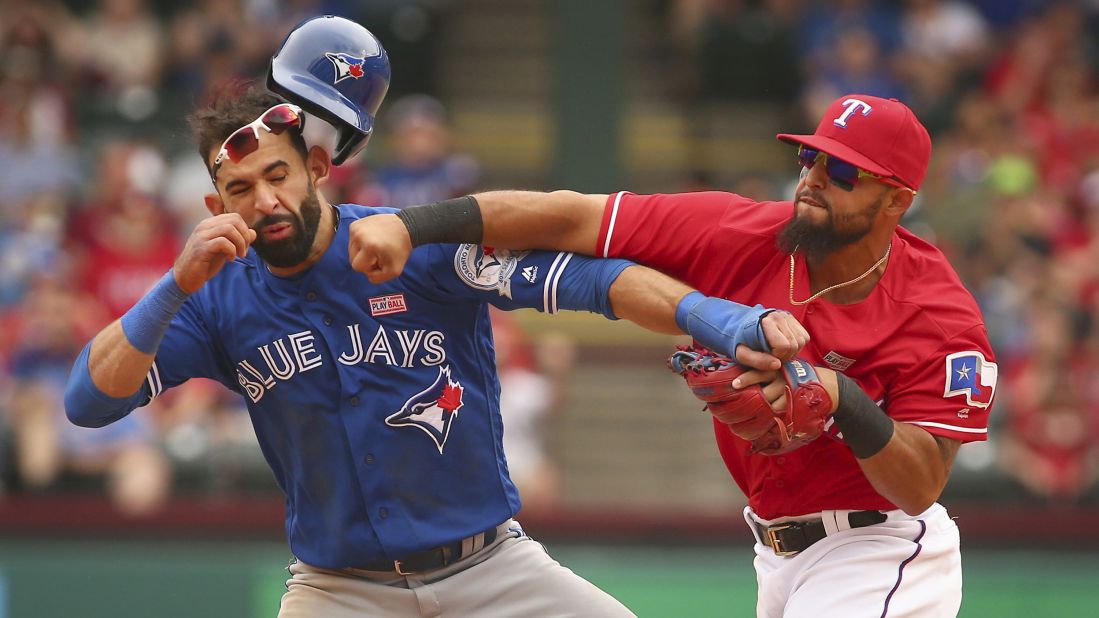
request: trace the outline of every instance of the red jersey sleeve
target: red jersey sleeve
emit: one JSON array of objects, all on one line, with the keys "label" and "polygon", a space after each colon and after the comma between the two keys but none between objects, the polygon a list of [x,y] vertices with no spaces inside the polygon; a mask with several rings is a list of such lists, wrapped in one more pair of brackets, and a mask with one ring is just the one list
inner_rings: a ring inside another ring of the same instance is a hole
[{"label": "red jersey sleeve", "polygon": [[737,244],[765,238],[772,245],[775,227],[790,216],[788,209],[772,208],[772,203],[760,203],[732,193],[710,191],[675,194],[638,195],[626,192],[619,192],[608,197],[598,239],[597,252],[600,257],[621,257],[654,267],[676,278],[685,279],[689,272],[707,269],[707,261],[712,268],[712,252],[715,236],[721,235],[721,252],[735,250]]},{"label": "red jersey sleeve", "polygon": [[888,392],[885,408],[893,419],[922,427],[934,435],[960,440],[964,442],[987,440],[988,417],[996,387],[998,370],[984,327],[977,325],[953,337],[939,349],[921,361],[909,371],[902,372]]}]

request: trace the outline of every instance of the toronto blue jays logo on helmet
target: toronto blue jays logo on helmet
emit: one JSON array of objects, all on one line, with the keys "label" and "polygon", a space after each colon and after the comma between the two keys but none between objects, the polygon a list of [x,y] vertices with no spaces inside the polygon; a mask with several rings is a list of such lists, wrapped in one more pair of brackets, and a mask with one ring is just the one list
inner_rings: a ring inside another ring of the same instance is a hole
[{"label": "toronto blue jays logo on helmet", "polygon": [[408,399],[399,411],[386,418],[386,424],[393,427],[411,426],[419,429],[428,434],[442,454],[452,425],[457,417],[458,410],[464,405],[462,400],[465,388],[456,380],[452,379],[450,366],[439,368],[439,373],[432,385]]},{"label": "toronto blue jays logo on helmet", "polygon": [[983,408],[989,407],[993,397],[998,375],[997,363],[986,361],[983,354],[978,351],[967,351],[949,354],[946,358],[946,381],[944,397],[965,394],[967,405]]},{"label": "toronto blue jays logo on helmet", "polygon": [[325,55],[333,64],[335,68],[335,75],[334,84],[338,83],[348,78],[358,79],[364,76],[364,57],[358,57],[345,53],[326,52]]}]

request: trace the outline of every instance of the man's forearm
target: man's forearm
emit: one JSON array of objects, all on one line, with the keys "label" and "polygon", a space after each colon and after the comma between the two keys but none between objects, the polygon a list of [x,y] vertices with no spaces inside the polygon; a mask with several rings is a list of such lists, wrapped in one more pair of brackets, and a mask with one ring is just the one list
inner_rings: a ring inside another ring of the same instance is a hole
[{"label": "man's forearm", "polygon": [[924,511],[937,501],[947,481],[951,461],[958,447],[957,441],[948,441],[944,447],[928,432],[918,427],[894,421],[895,429],[892,439],[881,451],[870,457],[857,460],[864,473],[876,491],[906,512],[913,515]]},{"label": "man's forearm", "polygon": [[177,311],[182,307],[188,296],[179,286],[173,269],[168,271],[126,314],[99,333],[93,341],[88,360],[89,369],[95,385],[106,394],[112,397],[128,396],[134,393],[151,367],[155,354]]},{"label": "man's forearm", "polygon": [[548,193],[521,191],[494,191],[473,195],[480,206],[484,228],[483,244],[495,247],[519,249],[542,249],[561,250],[595,256],[598,235],[607,196],[582,194],[570,191],[556,191]]},{"label": "man's forearm", "polygon": [[144,353],[130,344],[123,331],[120,321],[115,321],[105,329],[83,349],[71,372],[65,393],[65,412],[70,421],[78,426],[89,427],[102,427],[119,419],[143,403],[140,387],[153,362],[153,355]]},{"label": "man's forearm", "polygon": [[676,312],[679,302],[693,290],[685,284],[645,267],[631,266],[621,273],[610,288],[609,295],[612,307],[616,316],[633,322],[649,330],[669,334],[679,334],[683,332],[676,322]]},{"label": "man's forearm", "polygon": [[669,334],[688,334],[701,345],[731,357],[741,358],[738,347],[744,348],[744,353],[760,355],[756,362],[764,363],[779,362],[770,354],[776,344],[784,351],[796,353],[804,342],[791,345],[775,321],[770,327],[764,325],[765,316],[776,314],[760,306],[750,307],[724,299],[706,296],[669,276],[640,265],[632,265],[620,273],[606,293],[615,317],[627,319],[649,330]]},{"label": "man's forearm", "polygon": [[946,484],[955,454],[960,443],[955,440],[934,437],[922,428],[893,420],[869,397],[855,381],[831,369],[815,367],[835,406],[832,417],[844,440],[851,449],[864,474],[876,491],[909,514],[917,514],[929,508],[939,497]]},{"label": "man's forearm", "polygon": [[141,352],[130,343],[123,330],[120,321],[116,320],[97,335],[92,342],[88,362],[88,367],[93,383],[105,394],[111,397],[127,397],[135,393],[141,386],[153,363],[155,355]]},{"label": "man's forearm", "polygon": [[101,426],[120,418],[137,406],[141,385],[153,364],[155,355],[175,315],[187,298],[175,279],[174,271],[169,270],[145,296],[120,318],[101,331],[81,353],[71,372],[65,395],[66,414],[73,423],[83,426]]}]

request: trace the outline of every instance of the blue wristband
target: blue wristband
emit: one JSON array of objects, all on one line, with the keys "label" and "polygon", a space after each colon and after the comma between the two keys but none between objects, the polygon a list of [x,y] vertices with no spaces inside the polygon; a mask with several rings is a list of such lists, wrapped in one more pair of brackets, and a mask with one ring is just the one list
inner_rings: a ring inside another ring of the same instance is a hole
[{"label": "blue wristband", "polygon": [[706,296],[700,292],[694,291],[685,296],[676,307],[676,322],[679,327],[697,341],[708,348],[734,358],[736,347],[742,344],[754,350],[767,352],[771,351],[762,330],[761,321],[764,316],[772,311],[759,305],[751,307],[723,299]]},{"label": "blue wristband", "polygon": [[173,271],[169,270],[153,288],[128,311],[120,320],[121,326],[128,341],[136,349],[146,354],[155,354],[157,349],[173,318],[189,296],[175,282]]}]

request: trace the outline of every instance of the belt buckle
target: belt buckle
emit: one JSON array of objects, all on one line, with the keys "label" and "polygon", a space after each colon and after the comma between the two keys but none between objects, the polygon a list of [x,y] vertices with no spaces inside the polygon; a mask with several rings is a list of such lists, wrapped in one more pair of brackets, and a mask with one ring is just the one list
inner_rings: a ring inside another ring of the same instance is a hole
[{"label": "belt buckle", "polygon": [[400,560],[394,560],[393,562],[395,571],[399,575],[403,576],[407,576],[415,574],[415,571],[404,571]]},{"label": "belt buckle", "polygon": [[778,538],[777,533],[781,531],[796,527],[795,523],[784,523],[764,528],[764,532],[767,544],[771,547],[776,555],[780,557],[786,557],[794,555],[800,552],[794,550],[788,550],[784,549],[782,540]]}]

